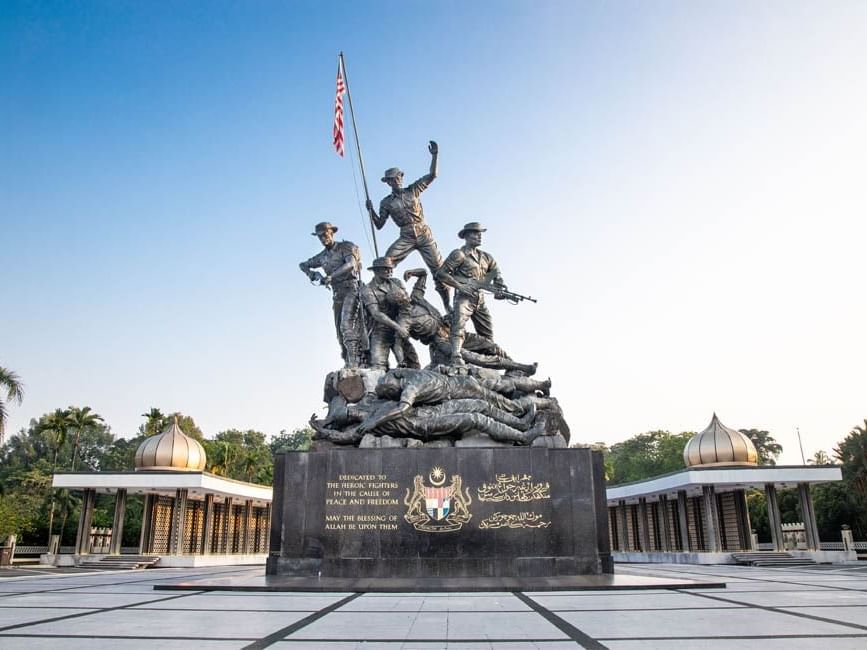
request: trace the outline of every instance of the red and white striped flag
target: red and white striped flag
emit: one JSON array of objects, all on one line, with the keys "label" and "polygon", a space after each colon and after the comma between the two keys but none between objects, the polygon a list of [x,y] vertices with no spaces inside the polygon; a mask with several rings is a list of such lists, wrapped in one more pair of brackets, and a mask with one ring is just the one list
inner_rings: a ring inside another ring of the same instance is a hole
[{"label": "red and white striped flag", "polygon": [[343,109],[343,98],[346,88],[340,64],[338,67],[336,85],[335,112],[333,131],[333,144],[338,155],[344,157],[344,132]]}]

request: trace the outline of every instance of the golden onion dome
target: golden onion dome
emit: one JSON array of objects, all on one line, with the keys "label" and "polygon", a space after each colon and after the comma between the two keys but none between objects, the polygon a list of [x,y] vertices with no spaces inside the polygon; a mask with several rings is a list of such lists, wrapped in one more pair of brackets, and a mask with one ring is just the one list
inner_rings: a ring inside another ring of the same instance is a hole
[{"label": "golden onion dome", "polygon": [[683,454],[685,465],[689,467],[733,465],[757,465],[757,452],[751,440],[745,434],[721,424],[715,412],[707,428],[691,438],[685,446]]},{"label": "golden onion dome", "polygon": [[206,457],[204,449],[200,443],[182,432],[175,417],[173,423],[161,433],[150,437],[141,443],[135,455],[135,471],[154,470],[187,471],[202,471],[206,464]]}]

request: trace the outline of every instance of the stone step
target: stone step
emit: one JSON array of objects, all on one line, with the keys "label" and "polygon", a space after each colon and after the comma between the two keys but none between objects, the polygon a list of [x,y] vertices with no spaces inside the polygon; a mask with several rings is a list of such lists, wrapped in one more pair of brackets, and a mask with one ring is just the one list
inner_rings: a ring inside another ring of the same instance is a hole
[{"label": "stone step", "polygon": [[768,567],[773,566],[803,566],[816,564],[815,561],[809,558],[796,558],[787,552],[779,552],[760,551],[756,552],[732,553],[731,556],[738,564],[743,565]]},{"label": "stone step", "polygon": [[153,556],[122,556],[107,556],[99,560],[87,560],[79,562],[78,566],[89,568],[107,570],[117,570],[149,568],[159,562],[160,558]]}]

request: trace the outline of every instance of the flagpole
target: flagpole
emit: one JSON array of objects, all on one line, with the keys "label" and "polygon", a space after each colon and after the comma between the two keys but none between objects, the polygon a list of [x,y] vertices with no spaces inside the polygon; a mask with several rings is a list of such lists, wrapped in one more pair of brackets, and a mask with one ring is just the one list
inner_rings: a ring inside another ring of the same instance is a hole
[{"label": "flagpole", "polygon": [[[339,54],[339,64],[342,70],[347,95],[349,102],[350,113],[359,161],[366,201],[370,201],[370,199],[366,177],[364,163],[356,124],[350,87],[346,70],[344,57],[342,51]],[[379,257],[378,248],[373,220],[368,211],[375,255]]]}]

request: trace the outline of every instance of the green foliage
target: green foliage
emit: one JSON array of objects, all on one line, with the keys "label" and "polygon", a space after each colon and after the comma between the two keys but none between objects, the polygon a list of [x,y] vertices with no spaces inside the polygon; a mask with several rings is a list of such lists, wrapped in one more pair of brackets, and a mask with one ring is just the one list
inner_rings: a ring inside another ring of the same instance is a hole
[{"label": "green foliage", "polygon": [[[229,430],[218,433],[212,440],[206,440],[192,418],[179,413],[164,414],[156,407],[144,414],[146,421],[139,429],[139,436],[119,439],[91,408],[74,406],[45,414],[11,437],[0,448],[0,535],[18,534],[20,543],[45,544],[50,530],[62,534],[62,545],[71,545],[74,541],[80,508],[80,493],[51,489],[52,474],[74,468],[78,471],[132,471],[136,450],[147,436],[163,431],[177,415],[179,426],[184,433],[201,441],[208,456],[208,471],[233,479],[266,485],[270,485],[273,475],[273,450],[303,450],[309,448],[312,431],[300,428],[288,434],[283,430],[269,441],[264,433],[252,430]],[[122,544],[135,547],[139,540],[143,503],[141,497],[130,495],[127,504]],[[99,495],[94,514],[94,527],[110,527],[113,523],[114,497]]]},{"label": "green foliage", "polygon": [[815,512],[821,540],[826,541],[841,541],[841,529],[844,524],[853,528],[856,539],[863,539],[867,530],[863,525],[863,511],[864,505],[847,485],[845,481],[831,483],[819,484],[811,488]]},{"label": "green foliage", "polygon": [[616,485],[640,480],[684,469],[683,451],[686,444],[695,433],[687,432],[672,434],[667,431],[651,431],[636,435],[626,441],[612,445],[608,458],[611,468],[610,482]]},{"label": "green foliage", "polygon": [[849,489],[847,496],[850,503],[854,504],[854,510],[850,523],[857,538],[867,535],[867,418],[862,425],[856,425],[844,440],[840,442],[834,450],[835,455],[842,465],[843,480]]},{"label": "green foliage", "polygon": [[739,431],[749,437],[756,449],[758,465],[775,465],[777,459],[783,450],[782,446],[775,441],[768,431],[752,429],[740,429]]},{"label": "green foliage", "polygon": [[146,418],[145,424],[141,425],[138,430],[139,436],[152,436],[163,432],[177,418],[179,428],[184,434],[201,442],[205,439],[201,430],[195,423],[192,417],[185,415],[180,412],[176,412],[165,415],[157,408],[152,407],[147,413],[141,415]]},{"label": "green foliage", "polygon": [[289,433],[285,430],[281,430],[280,433],[273,437],[270,443],[270,448],[272,455],[280,452],[299,451],[308,451],[312,442],[313,430],[309,427],[300,429],[296,429]]},{"label": "green foliage", "polygon": [[22,403],[24,394],[23,385],[19,376],[10,370],[4,367],[0,367],[0,392],[5,391],[6,395],[5,400],[0,397],[0,444],[2,444],[4,439],[6,421],[8,416],[6,402],[16,402],[20,405]]},{"label": "green foliage", "polygon": [[815,452],[813,456],[807,461],[807,464],[816,465],[825,465],[832,464],[833,460],[827,452],[820,450]]},{"label": "green foliage", "polygon": [[203,440],[208,460],[207,471],[222,476],[244,481],[262,484],[270,484],[273,477],[273,459],[267,444],[265,434],[254,430],[243,431],[232,429],[218,433],[213,440]]}]

